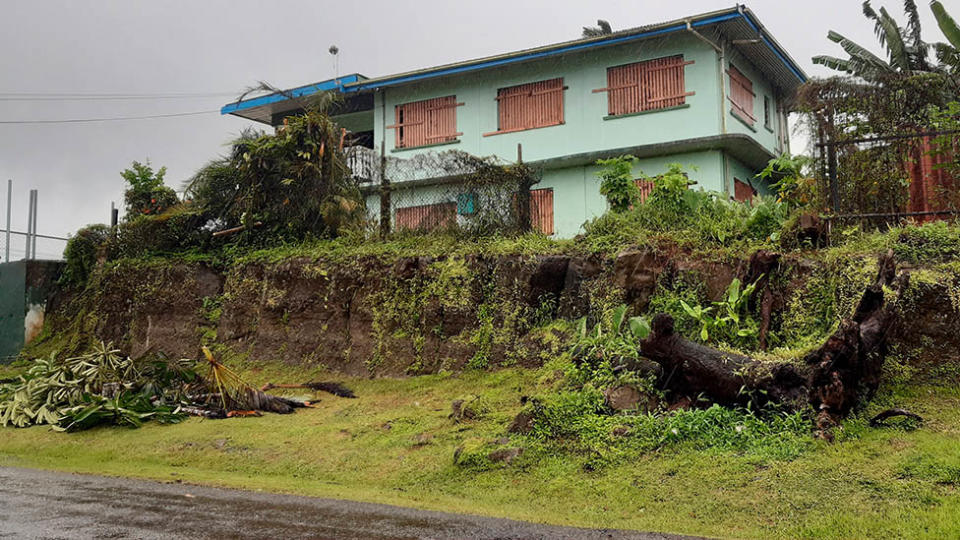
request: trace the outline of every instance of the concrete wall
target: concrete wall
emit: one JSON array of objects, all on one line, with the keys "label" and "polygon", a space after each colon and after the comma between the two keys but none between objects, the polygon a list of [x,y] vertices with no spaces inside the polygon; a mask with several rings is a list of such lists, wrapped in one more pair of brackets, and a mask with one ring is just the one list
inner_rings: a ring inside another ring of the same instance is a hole
[{"label": "concrete wall", "polygon": [[62,268],[62,263],[58,261],[17,261],[0,264],[0,362],[16,356],[24,345],[39,334],[42,329],[47,302],[57,289],[56,283]]}]

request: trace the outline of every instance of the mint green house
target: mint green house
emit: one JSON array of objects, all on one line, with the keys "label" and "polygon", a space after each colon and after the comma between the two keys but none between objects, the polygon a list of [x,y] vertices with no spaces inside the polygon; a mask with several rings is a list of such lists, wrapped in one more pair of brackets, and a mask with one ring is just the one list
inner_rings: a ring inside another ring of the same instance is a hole
[{"label": "mint green house", "polygon": [[[771,158],[789,149],[786,103],[807,77],[746,6],[737,7],[672,21],[489,57],[376,78],[355,74],[225,105],[221,112],[276,126],[302,107],[297,98],[328,90],[340,91],[346,99],[335,117],[371,159],[359,160],[354,172],[365,179],[373,178],[363,170],[378,167],[381,152],[392,162],[450,149],[515,162],[521,144],[523,161],[544,170],[533,199],[539,206],[537,227],[546,233],[569,238],[582,230],[583,223],[607,209],[596,176],[596,159],[628,154],[640,157],[635,170],[652,177],[665,171],[669,163],[683,164],[697,188],[727,193],[731,198],[746,199],[768,188],[753,178]],[[447,208],[456,201],[436,200],[411,212],[399,207],[393,210],[396,225],[413,225],[436,212],[427,207]],[[431,178],[415,178],[410,184],[430,198]],[[367,202],[371,215],[378,215],[379,198],[371,193]]]}]

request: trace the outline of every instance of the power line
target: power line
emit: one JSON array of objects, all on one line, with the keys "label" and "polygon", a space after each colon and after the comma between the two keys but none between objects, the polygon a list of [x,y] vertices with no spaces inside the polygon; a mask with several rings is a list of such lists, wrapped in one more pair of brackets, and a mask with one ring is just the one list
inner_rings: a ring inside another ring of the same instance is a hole
[{"label": "power line", "polygon": [[236,92],[228,93],[190,94],[149,94],[87,95],[78,94],[74,95],[34,94],[8,94],[0,93],[0,101],[7,102],[46,101],[119,101],[152,100],[189,99],[202,99],[232,97],[237,96]]},{"label": "power line", "polygon": [[233,97],[236,94],[220,94],[208,96],[105,96],[101,97],[91,96],[57,97],[21,97],[17,96],[13,97],[0,96],[0,101],[5,102],[68,102],[91,101],[127,101],[150,100],[192,99],[194,100],[201,99],[223,98],[229,96]]},{"label": "power line", "polygon": [[192,116],[206,114],[219,113],[219,110],[202,111],[140,116],[124,117],[89,118],[73,119],[47,120],[0,120],[0,124],[12,125],[37,124],[55,124],[78,123],[106,122],[136,120]]},{"label": "power line", "polygon": [[[68,241],[69,238],[47,235],[38,234],[34,234],[35,237],[54,240]],[[23,236],[27,236],[30,234],[23,232],[14,230],[10,230],[10,234],[18,235]],[[5,229],[0,229],[0,233],[5,233],[8,231]]]},{"label": "power line", "polygon": [[175,96],[190,97],[213,96],[236,95],[236,92],[172,92],[150,93],[78,93],[74,92],[66,93],[21,92],[0,92],[0,96],[21,97],[144,97]]}]

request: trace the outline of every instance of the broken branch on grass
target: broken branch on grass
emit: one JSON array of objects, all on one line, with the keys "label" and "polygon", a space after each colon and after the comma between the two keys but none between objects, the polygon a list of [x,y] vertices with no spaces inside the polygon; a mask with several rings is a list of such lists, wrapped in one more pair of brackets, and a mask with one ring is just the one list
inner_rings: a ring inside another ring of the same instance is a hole
[{"label": "broken branch on grass", "polygon": [[923,418],[919,415],[904,409],[898,408],[893,408],[885,410],[873,417],[870,421],[871,427],[881,427],[886,425],[885,421],[890,418],[898,416],[901,416],[913,419],[921,423],[923,422]]}]

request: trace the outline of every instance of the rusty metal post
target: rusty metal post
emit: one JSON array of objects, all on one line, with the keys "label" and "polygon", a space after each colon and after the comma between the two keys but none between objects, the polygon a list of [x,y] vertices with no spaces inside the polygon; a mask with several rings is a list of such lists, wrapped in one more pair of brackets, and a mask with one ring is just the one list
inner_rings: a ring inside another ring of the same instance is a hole
[{"label": "rusty metal post", "polygon": [[518,209],[517,215],[519,232],[524,233],[531,231],[531,195],[530,190],[532,183],[529,172],[523,165],[522,148],[522,144],[518,143],[517,148],[517,165],[520,176],[517,187],[518,191],[517,199]]},{"label": "rusty metal post", "polygon": [[391,203],[390,184],[386,174],[385,140],[381,140],[381,151],[379,172],[380,174],[380,206],[379,227],[380,236],[383,240],[388,237],[391,231]]},{"label": "rusty metal post", "polygon": [[835,214],[840,211],[840,207],[837,164],[836,144],[832,141],[828,143],[827,149],[828,171],[833,211]]}]

